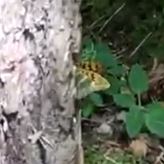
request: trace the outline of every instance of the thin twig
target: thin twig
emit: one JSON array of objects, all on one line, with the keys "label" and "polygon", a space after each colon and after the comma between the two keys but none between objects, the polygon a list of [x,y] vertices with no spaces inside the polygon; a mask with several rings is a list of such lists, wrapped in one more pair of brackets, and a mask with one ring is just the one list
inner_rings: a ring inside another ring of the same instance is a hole
[{"label": "thin twig", "polygon": [[139,44],[132,52],[130,55],[130,57],[133,57],[140,48],[152,34],[152,32],[149,32],[145,37]]},{"label": "thin twig", "polygon": [[104,15],[100,17],[96,20],[90,25],[88,27],[90,30],[98,23],[106,17],[106,15]]},{"label": "thin twig", "polygon": [[109,20],[108,18],[100,29],[99,32],[102,32],[108,23],[112,20],[114,16],[120,12],[125,6],[126,3],[124,3],[112,14],[109,18]]},{"label": "thin twig", "polygon": [[105,159],[109,161],[113,164],[118,164],[118,162],[108,156],[104,155]]},{"label": "thin twig", "polygon": [[163,162],[162,163],[164,156],[164,148],[161,146],[159,146],[159,148],[161,151],[159,155],[159,156],[156,157],[156,159],[155,164],[162,164]]},{"label": "thin twig", "polygon": [[157,68],[158,64],[158,59],[155,57],[153,60],[153,64],[152,68],[150,72],[156,71],[154,70]]}]

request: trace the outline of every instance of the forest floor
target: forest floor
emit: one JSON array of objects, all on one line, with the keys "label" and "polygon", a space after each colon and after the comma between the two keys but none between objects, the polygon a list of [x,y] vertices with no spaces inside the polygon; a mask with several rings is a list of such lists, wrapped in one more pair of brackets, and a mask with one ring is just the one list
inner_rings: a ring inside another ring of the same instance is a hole
[{"label": "forest floor", "polygon": [[[82,4],[83,30],[83,40],[88,39],[94,43],[90,50],[89,45],[88,52],[94,54],[91,50],[96,51],[95,43],[101,43],[107,45],[111,52],[106,53],[103,46],[96,48],[98,49],[103,48],[98,51],[99,59],[108,54],[117,58],[120,67],[120,63],[131,68],[133,64],[138,63],[147,71],[147,75],[149,80],[149,89],[143,98],[144,99],[154,98],[145,102],[149,104],[155,99],[163,101],[164,94],[164,64],[163,51],[164,53],[163,40],[164,42],[163,30],[164,23],[161,23],[163,19],[163,13],[159,12],[159,7],[162,8],[162,5],[158,3],[163,1],[156,1],[148,3],[144,0],[140,1],[127,1],[126,5],[120,0],[109,0],[111,1],[105,0],[100,3],[96,0],[92,0],[90,1],[84,0]],[[164,164],[164,140],[153,134],[144,127],[141,131],[141,133],[134,138],[130,138],[127,133],[127,130],[125,124],[125,112],[129,110],[124,108],[119,109],[119,106],[112,106],[108,105],[105,109],[100,108],[99,110],[93,111],[89,108],[93,116],[82,118],[83,145],[85,152],[85,164]],[[104,98],[109,103],[114,104],[111,94]],[[160,122],[161,129],[163,129],[164,125],[157,119],[158,124]],[[153,22],[155,14],[158,19]],[[150,83],[153,79],[156,82]],[[128,73],[124,78],[128,78]],[[103,97],[100,92],[99,97]],[[83,109],[87,111],[87,106]],[[116,83],[113,86],[117,88]],[[157,58],[159,62],[155,62]],[[111,84],[112,87],[112,80],[110,79]],[[117,74],[112,73],[117,77]],[[121,74],[118,78],[121,79]],[[155,31],[151,32],[153,28]],[[108,62],[111,63],[112,59]],[[151,15],[152,11],[153,18]]]},{"label": "forest floor", "polygon": [[[143,134],[134,139],[130,139],[124,132],[123,128],[124,128],[122,123],[118,121],[118,117],[122,117],[123,113],[116,113],[112,115],[110,111],[101,112],[93,115],[91,119],[84,119],[82,124],[83,132],[83,141],[85,156],[85,164],[164,164],[164,149],[162,145],[163,141],[161,141],[155,137],[151,135]],[[115,116],[117,117],[117,122],[116,120]]]}]

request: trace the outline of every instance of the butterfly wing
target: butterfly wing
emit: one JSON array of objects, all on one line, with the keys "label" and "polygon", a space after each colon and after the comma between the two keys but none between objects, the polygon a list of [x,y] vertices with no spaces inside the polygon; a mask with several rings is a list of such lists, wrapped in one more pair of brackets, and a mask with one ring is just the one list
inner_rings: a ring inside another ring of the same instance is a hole
[{"label": "butterfly wing", "polygon": [[79,63],[77,63],[77,67],[81,68],[85,70],[92,71],[99,74],[103,74],[104,70],[103,71],[103,67],[101,63],[97,61],[82,61]]},{"label": "butterfly wing", "polygon": [[93,92],[97,91],[104,90],[110,87],[110,85],[108,81],[99,74],[92,71],[90,71],[80,68],[76,68],[76,98],[79,99],[86,97],[88,95]]}]

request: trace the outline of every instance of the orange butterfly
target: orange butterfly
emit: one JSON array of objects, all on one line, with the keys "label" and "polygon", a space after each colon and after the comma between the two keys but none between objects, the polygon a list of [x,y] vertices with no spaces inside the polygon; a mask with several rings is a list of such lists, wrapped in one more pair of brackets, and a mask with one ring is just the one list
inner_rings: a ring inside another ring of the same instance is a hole
[{"label": "orange butterfly", "polygon": [[103,70],[102,66],[101,64],[97,62],[84,61],[82,62],[77,64],[75,68],[76,74],[76,93],[76,98],[79,99],[86,97],[88,95],[93,92],[98,91],[104,90],[109,88],[110,87],[110,83],[103,77],[102,78]]}]

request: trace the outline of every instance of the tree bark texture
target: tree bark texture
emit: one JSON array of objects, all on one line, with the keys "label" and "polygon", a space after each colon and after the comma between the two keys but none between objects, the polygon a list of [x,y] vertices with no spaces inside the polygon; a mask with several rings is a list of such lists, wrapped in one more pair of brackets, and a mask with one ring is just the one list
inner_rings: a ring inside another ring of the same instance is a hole
[{"label": "tree bark texture", "polygon": [[80,25],[81,21],[79,12],[80,0],[0,0],[0,164],[74,164],[78,163],[76,160],[78,143],[76,131],[76,126],[73,120],[73,116],[75,112],[74,105],[74,95],[73,97],[74,83],[73,66],[72,55],[79,54],[81,37]]}]

